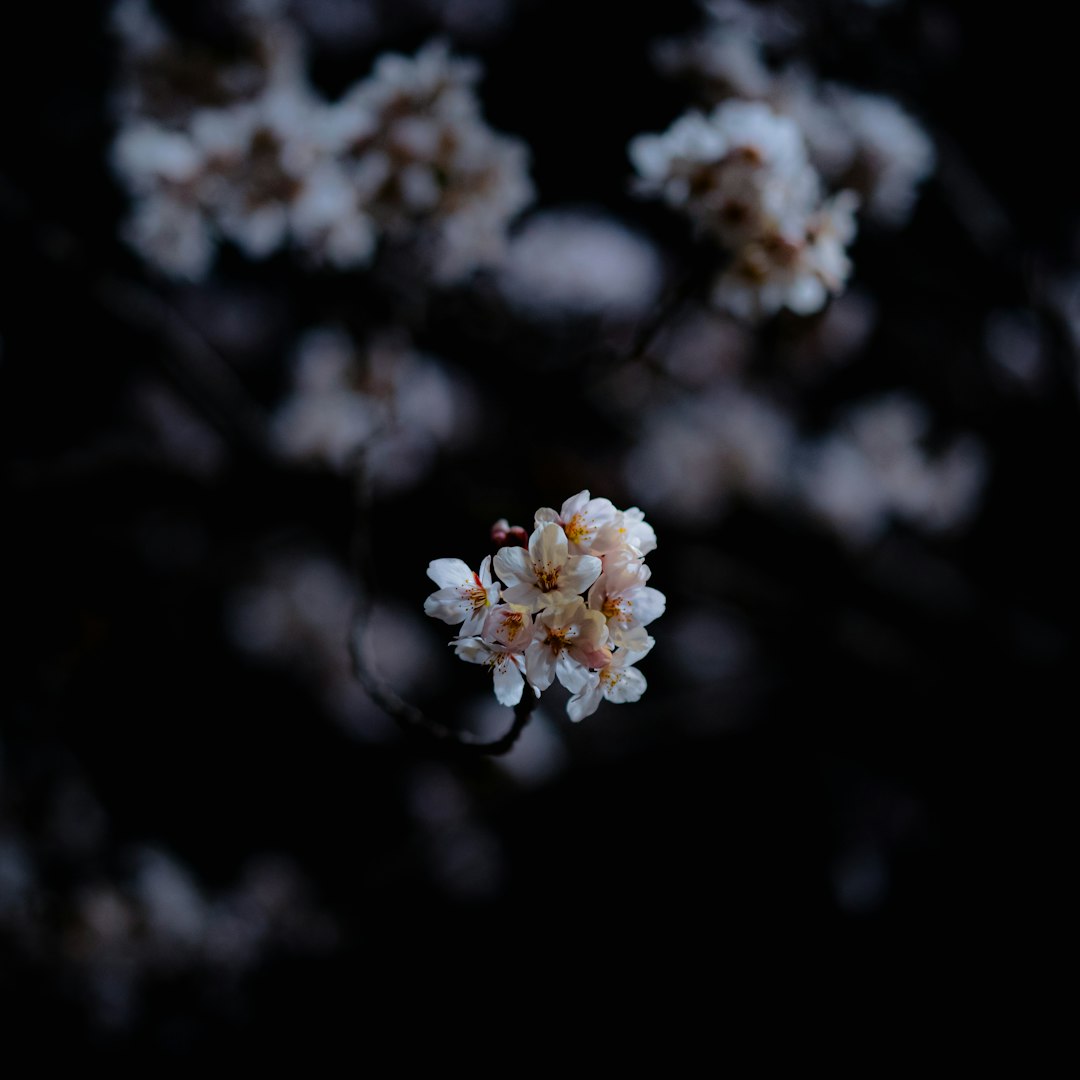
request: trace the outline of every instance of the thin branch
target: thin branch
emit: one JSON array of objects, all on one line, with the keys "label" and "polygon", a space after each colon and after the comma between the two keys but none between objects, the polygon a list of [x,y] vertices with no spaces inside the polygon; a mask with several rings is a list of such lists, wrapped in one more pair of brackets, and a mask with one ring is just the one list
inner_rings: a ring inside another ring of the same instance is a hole
[{"label": "thin branch", "polygon": [[161,360],[178,387],[219,432],[232,442],[239,441],[262,458],[273,457],[265,414],[251,398],[242,382],[224,358],[168,303],[146,286],[111,276],[104,276],[96,282],[95,292],[103,306],[123,321],[151,332],[169,348]]},{"label": "thin branch", "polygon": [[532,690],[526,686],[520,703],[514,707],[514,719],[507,732],[493,740],[483,739],[469,732],[460,731],[426,715],[422,710],[404,699],[382,679],[376,670],[367,645],[367,633],[370,626],[372,607],[370,584],[373,578],[370,545],[372,486],[361,452],[356,463],[356,518],[353,535],[353,563],[358,579],[359,595],[348,644],[354,673],[372,700],[410,736],[453,751],[486,756],[497,756],[510,752],[522,733],[538,701]]}]

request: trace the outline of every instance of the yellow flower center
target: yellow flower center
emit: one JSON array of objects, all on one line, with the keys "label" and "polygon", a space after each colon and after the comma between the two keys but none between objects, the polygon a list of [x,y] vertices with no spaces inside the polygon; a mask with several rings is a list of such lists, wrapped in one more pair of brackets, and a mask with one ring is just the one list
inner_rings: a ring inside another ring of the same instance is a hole
[{"label": "yellow flower center", "polygon": [[468,590],[467,597],[475,611],[489,605],[489,601],[487,593],[478,575],[474,574],[475,585]]},{"label": "yellow flower center", "polygon": [[534,564],[534,569],[539,589],[543,592],[548,592],[557,590],[560,567],[551,567],[547,565]]},{"label": "yellow flower center", "polygon": [[564,530],[568,540],[572,543],[579,543],[589,539],[594,531],[587,523],[582,514],[579,513],[574,515],[567,524]]},{"label": "yellow flower center", "polygon": [[601,610],[606,619],[610,620],[624,617],[624,610],[628,609],[632,606],[632,602],[628,601],[621,597],[608,595],[604,600]]}]

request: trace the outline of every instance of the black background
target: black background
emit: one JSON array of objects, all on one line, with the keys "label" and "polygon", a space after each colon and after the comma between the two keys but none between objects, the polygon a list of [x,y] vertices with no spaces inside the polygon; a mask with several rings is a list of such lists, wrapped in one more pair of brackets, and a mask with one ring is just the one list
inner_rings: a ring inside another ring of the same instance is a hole
[{"label": "black background", "polygon": [[[209,888],[225,884],[246,852],[288,851],[344,931],[331,955],[270,957],[245,983],[243,1009],[221,1009],[195,974],[155,981],[131,1030],[100,1032],[57,953],[31,954],[0,934],[1,1025],[40,1041],[61,1031],[65,1048],[185,1052],[235,1045],[273,1048],[304,1031],[349,1040],[382,1008],[413,1019],[459,1005],[481,1026],[518,999],[517,1031],[560,1009],[593,1009],[618,984],[642,1005],[683,1007],[662,989],[683,966],[702,973],[713,1005],[764,977],[752,1000],[772,1010],[777,986],[794,984],[800,1005],[899,1016],[905,991],[937,1017],[1013,981],[1006,971],[1049,947],[1067,792],[1064,734],[1075,717],[1077,359],[1047,303],[1046,280],[1075,266],[1075,169],[1067,165],[1075,90],[1068,44],[1044,4],[989,17],[977,7],[908,2],[873,19],[857,4],[821,4],[812,14],[814,59],[829,77],[898,95],[936,138],[942,163],[907,230],[859,236],[855,280],[880,302],[881,319],[864,357],[806,391],[803,414],[824,423],[837,403],[901,385],[922,399],[949,429],[974,431],[988,446],[992,471],[980,514],[964,536],[926,540],[901,529],[856,555],[796,519],[740,505],[715,528],[692,531],[654,517],[661,545],[649,560],[670,612],[700,602],[735,615],[754,640],[753,665],[739,677],[688,688],[662,651],[663,621],[643,702],[563,726],[569,764],[547,785],[523,790],[485,761],[450,763],[501,848],[502,887],[482,901],[450,896],[430,869],[407,808],[406,783],[438,752],[406,742],[358,743],[329,721],[303,681],[240,656],[223,631],[223,602],[260,554],[301,543],[348,561],[355,518],[348,481],[285,469],[265,456],[237,416],[206,405],[123,282],[182,307],[188,291],[156,281],[116,237],[127,202],[105,163],[114,55],[100,4],[7,6],[2,33],[5,125],[0,173],[5,283],[0,290],[0,437],[4,453],[4,773],[20,829],[39,836],[51,782],[73,768],[86,778],[110,819],[110,845],[93,871],[122,874],[126,846],[151,842],[175,852]],[[529,141],[541,204],[601,204],[636,222],[681,256],[691,245],[679,222],[628,193],[625,145],[635,133],[662,130],[686,105],[686,90],[650,68],[648,42],[696,23],[695,7],[677,2],[637,15],[620,3],[522,3],[506,36],[471,51],[487,66],[480,92],[490,124]],[[370,527],[382,589],[420,611],[429,558],[485,551],[487,524],[503,514],[518,522],[587,485],[625,505],[612,465],[612,431],[576,403],[542,424],[525,396],[500,393],[539,349],[530,330],[484,324],[485,307],[464,291],[437,296],[413,331],[418,341],[485,385],[485,427],[471,450],[443,461],[417,489],[377,505]],[[284,255],[255,265],[226,250],[213,278],[223,296],[257,295],[269,320],[254,345],[225,354],[253,401],[269,410],[286,390],[285,356],[295,333],[328,314],[356,329],[394,319],[395,293],[373,276],[308,272]],[[130,386],[149,369],[200,409],[228,446],[227,467],[211,479],[186,474],[155,455],[131,410]],[[986,314],[996,308],[1031,308],[1045,329],[1045,372],[1034,391],[1003,386],[982,346]],[[864,910],[838,897],[837,866],[867,847],[886,860],[888,888]],[[956,169],[967,170],[1001,210],[981,236],[964,225]],[[330,94],[365,74],[375,53],[316,56],[315,79]],[[64,896],[81,873],[39,851],[52,901],[40,918],[60,940]],[[422,19],[396,27],[377,47],[413,51],[431,30]],[[441,673],[442,703],[475,691],[472,668]],[[501,457],[507,431],[532,441],[510,468]],[[549,972],[563,1001],[530,995]]]}]

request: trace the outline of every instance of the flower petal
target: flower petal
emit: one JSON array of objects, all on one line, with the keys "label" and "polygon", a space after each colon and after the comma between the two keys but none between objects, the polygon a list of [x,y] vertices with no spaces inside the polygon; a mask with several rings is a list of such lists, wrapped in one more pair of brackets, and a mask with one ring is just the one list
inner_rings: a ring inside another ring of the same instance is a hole
[{"label": "flower petal", "polygon": [[567,713],[572,721],[577,722],[594,713],[597,709],[601,699],[600,680],[599,675],[594,673],[592,678],[579,690],[571,697],[567,704]]},{"label": "flower petal", "polygon": [[424,603],[425,614],[451,625],[456,625],[466,619],[472,609],[472,605],[462,596],[460,585],[441,589],[427,597]]},{"label": "flower petal", "polygon": [[534,530],[529,543],[529,555],[533,564],[538,565],[547,570],[553,570],[562,566],[567,562],[568,544],[565,533],[559,525],[550,522]]},{"label": "flower petal", "polygon": [[455,654],[462,659],[472,663],[487,663],[491,652],[490,647],[478,637],[460,638],[455,644]]},{"label": "flower petal", "polygon": [[561,519],[564,523],[569,522],[574,515],[581,512],[586,506],[590,500],[590,493],[588,488],[565,500],[561,509]]},{"label": "flower petal", "polygon": [[526,607],[531,613],[543,609],[547,602],[547,596],[541,592],[534,584],[527,583],[513,585],[503,591],[503,597],[506,602],[512,605]]},{"label": "flower petal", "polygon": [[461,629],[461,636],[465,637],[482,635],[485,621],[490,608],[486,606],[476,607],[470,603],[467,606],[467,614]]},{"label": "flower petal", "polygon": [[430,561],[426,574],[441,588],[458,587],[475,584],[473,572],[463,560],[451,558],[443,558]]},{"label": "flower petal", "polygon": [[526,673],[529,682],[536,690],[543,691],[550,687],[555,677],[555,658],[551,650],[544,646],[542,642],[534,640],[529,646],[525,653]]},{"label": "flower petal", "polygon": [[493,666],[494,693],[499,703],[505,706],[516,706],[521,700],[524,687],[524,678],[513,658],[508,655]]},{"label": "flower petal", "polygon": [[603,569],[603,563],[599,558],[589,555],[569,557],[559,576],[559,586],[561,591],[579,593],[583,592],[591,586],[600,575]]},{"label": "flower petal", "polygon": [[634,593],[632,613],[634,622],[644,627],[663,614],[666,609],[666,597],[662,592],[650,587],[645,587]]},{"label": "flower petal", "polygon": [[635,668],[629,667],[605,680],[600,679],[603,684],[603,696],[608,700],[614,703],[625,703],[638,701],[647,688],[647,682],[644,675]]},{"label": "flower petal", "polygon": [[514,546],[500,549],[495,555],[493,564],[495,572],[506,585],[512,586],[522,583],[535,584],[535,576],[532,569],[532,561],[529,555],[524,549]]}]

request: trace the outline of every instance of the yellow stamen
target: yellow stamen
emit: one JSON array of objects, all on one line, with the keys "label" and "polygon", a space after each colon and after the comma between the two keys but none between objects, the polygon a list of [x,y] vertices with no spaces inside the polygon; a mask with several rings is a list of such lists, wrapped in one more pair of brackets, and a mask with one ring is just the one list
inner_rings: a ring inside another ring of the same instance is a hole
[{"label": "yellow stamen", "polygon": [[547,565],[534,564],[534,572],[536,576],[538,586],[542,592],[549,592],[558,589],[558,580],[561,567],[552,568]]}]

